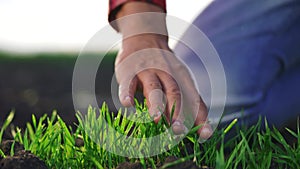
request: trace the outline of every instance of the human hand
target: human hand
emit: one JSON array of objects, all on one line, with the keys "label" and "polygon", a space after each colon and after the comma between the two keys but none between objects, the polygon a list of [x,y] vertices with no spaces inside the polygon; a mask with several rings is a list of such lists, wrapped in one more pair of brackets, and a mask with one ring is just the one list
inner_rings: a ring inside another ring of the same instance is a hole
[{"label": "human hand", "polygon": [[[184,124],[197,125],[203,125],[198,131],[198,133],[202,139],[207,139],[212,135],[212,130],[209,124],[207,124],[207,109],[197,91],[194,83],[188,70],[182,62],[173,54],[168,45],[168,41],[167,32],[164,15],[138,15],[133,15],[137,9],[139,13],[152,11],[157,12],[162,12],[158,7],[149,4],[138,2],[131,2],[124,5],[116,18],[121,18],[129,15],[132,16],[117,22],[118,27],[123,36],[122,49],[117,56],[115,64],[115,71],[117,80],[119,84],[119,97],[122,105],[129,107],[134,104],[133,98],[136,91],[141,88],[146,99],[150,115],[154,117],[154,121],[158,122],[163,112],[166,116],[168,121],[172,124],[172,128],[175,134],[180,134],[186,132],[187,128]],[[175,105],[172,119],[170,119],[173,105]],[[195,123],[190,123],[187,119],[191,119]]]},{"label": "human hand", "polygon": [[[172,128],[175,134],[180,134],[185,132],[186,128],[184,124],[186,117],[190,117],[195,121],[194,125],[204,125],[197,131],[201,138],[208,139],[212,133],[212,130],[206,122],[207,116],[207,110],[205,105],[198,93],[188,70],[185,66],[172,52],[168,47],[167,38],[161,35],[146,34],[144,35],[138,35],[123,40],[122,50],[118,55],[115,64],[116,77],[119,84],[119,96],[121,103],[125,106],[131,106],[134,104],[133,100],[135,92],[139,89],[143,91],[150,114],[154,118],[154,122],[158,122],[163,112],[166,116],[168,121],[172,124]],[[175,104],[173,117],[171,120],[171,112],[174,104]]]}]

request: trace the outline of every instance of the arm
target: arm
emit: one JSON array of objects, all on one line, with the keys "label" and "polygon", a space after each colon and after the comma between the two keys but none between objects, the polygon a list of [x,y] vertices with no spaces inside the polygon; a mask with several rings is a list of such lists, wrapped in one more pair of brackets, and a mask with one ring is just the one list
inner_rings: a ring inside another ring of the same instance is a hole
[{"label": "arm", "polygon": [[[206,107],[198,93],[195,87],[192,79],[187,69],[173,54],[168,45],[168,41],[167,30],[165,20],[164,9],[156,5],[142,2],[126,2],[116,14],[117,21],[115,25],[123,37],[122,48],[116,59],[115,66],[116,77],[119,84],[119,96],[121,103],[125,106],[129,106],[133,105],[134,94],[138,88],[142,89],[147,102],[150,115],[154,117],[154,121],[157,122],[163,112],[168,118],[169,122],[173,124],[173,132],[180,133],[184,132],[185,128],[183,124],[185,117],[184,111],[190,112],[195,121],[195,125],[201,125],[205,124],[198,132],[201,138],[207,139],[212,133],[210,126],[206,124],[207,112]],[[161,15],[131,15],[144,12],[154,12],[161,13]],[[176,104],[173,119],[170,119],[170,113],[175,102]],[[182,105],[182,98],[185,98],[185,103],[189,103],[189,105]],[[141,69],[144,67],[154,67],[145,70]]]}]

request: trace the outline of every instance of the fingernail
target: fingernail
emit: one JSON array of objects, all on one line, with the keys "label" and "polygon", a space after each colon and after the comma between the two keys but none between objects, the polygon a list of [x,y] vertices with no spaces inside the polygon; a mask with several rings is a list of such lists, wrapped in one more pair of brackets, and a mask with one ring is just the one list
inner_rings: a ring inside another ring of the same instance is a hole
[{"label": "fingernail", "polygon": [[160,111],[158,112],[153,115],[154,121],[158,120],[160,117],[162,113]]},{"label": "fingernail", "polygon": [[174,121],[172,124],[172,126],[174,134],[178,135],[181,134],[186,134],[188,133],[188,129],[187,128],[182,122],[178,121]]},{"label": "fingernail", "polygon": [[134,103],[131,97],[130,96],[126,96],[125,99],[125,101],[133,106],[134,104]]},{"label": "fingernail", "polygon": [[208,127],[207,127],[203,129],[202,132],[203,134],[207,135],[211,135],[212,134],[212,130]]},{"label": "fingernail", "polygon": [[189,132],[188,128],[184,125],[183,124],[184,128],[184,134],[187,134]]},{"label": "fingernail", "polygon": [[173,124],[175,126],[181,126],[182,124],[182,123],[178,121],[174,121]]},{"label": "fingernail", "polygon": [[208,128],[208,126],[204,128],[201,130],[200,137],[199,141],[200,140],[201,140],[201,144],[202,143],[208,139],[210,138],[213,133],[213,132],[210,126]]}]

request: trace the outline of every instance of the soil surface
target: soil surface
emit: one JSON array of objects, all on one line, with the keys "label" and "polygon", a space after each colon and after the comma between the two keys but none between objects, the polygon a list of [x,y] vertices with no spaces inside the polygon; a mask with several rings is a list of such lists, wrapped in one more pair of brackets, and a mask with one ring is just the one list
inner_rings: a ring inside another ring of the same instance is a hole
[{"label": "soil surface", "polygon": [[[189,160],[175,165],[171,165],[170,167],[167,167],[167,169],[209,169],[209,167],[205,166],[199,167],[193,162]],[[138,162],[132,163],[128,162],[124,162],[120,164],[119,164],[116,169],[143,169],[142,165]],[[162,164],[157,164],[156,168],[161,168],[165,165],[176,161],[178,158],[171,156],[173,157],[167,157],[164,163]]]},{"label": "soil surface", "polygon": [[[0,169],[47,169],[47,167],[45,163],[33,154],[28,151],[25,151],[23,146],[17,142],[13,142],[12,140],[5,140],[7,141],[3,141],[0,147],[6,156],[6,158],[4,158],[0,157]],[[209,168],[205,166],[201,167],[197,167],[195,163],[191,161],[186,161],[166,168],[171,169],[209,169]],[[143,169],[142,165],[138,162],[134,163],[127,162],[125,162],[120,164],[115,168],[118,169]],[[179,159],[175,157],[167,157],[165,161],[161,164],[157,164],[157,168],[160,168],[165,165],[173,162]],[[14,145],[14,153],[15,154],[11,155],[11,148],[13,143]]]},{"label": "soil surface", "polygon": [[6,156],[6,158],[0,158],[0,168],[3,169],[47,169],[47,167],[45,163],[33,154],[28,151],[25,151],[23,146],[21,145],[17,142],[15,142],[14,149],[14,154],[12,157],[10,151],[13,141],[9,140],[6,141],[2,142],[1,146],[0,147],[4,152],[4,153]]},{"label": "soil surface", "polygon": [[[189,160],[190,161],[185,161],[185,162],[174,165],[168,168],[171,169],[210,169],[206,166],[198,167],[194,162]],[[164,163],[163,166],[167,164],[175,161],[179,159],[175,157],[167,157],[167,158]]]}]

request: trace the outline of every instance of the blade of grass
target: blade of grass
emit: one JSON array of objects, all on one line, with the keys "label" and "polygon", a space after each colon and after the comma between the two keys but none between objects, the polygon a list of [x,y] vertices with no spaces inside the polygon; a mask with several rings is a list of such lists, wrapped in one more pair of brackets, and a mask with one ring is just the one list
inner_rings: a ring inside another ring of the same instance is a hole
[{"label": "blade of grass", "polygon": [[1,157],[6,158],[6,156],[2,150],[0,148],[0,156],[3,156]]},{"label": "blade of grass", "polygon": [[236,118],[228,125],[229,126],[225,128],[224,133],[225,134],[227,134],[230,130],[230,128],[231,130],[233,126],[237,123],[238,119]]},{"label": "blade of grass", "polygon": [[2,140],[3,134],[6,129],[10,124],[12,121],[14,117],[14,111],[12,111],[12,113],[11,111],[5,120],[1,128],[0,133],[0,143],[2,143]]},{"label": "blade of grass", "polygon": [[10,155],[11,157],[14,156],[15,151],[14,153],[15,142],[17,141],[14,140],[11,146],[10,151]]}]

